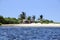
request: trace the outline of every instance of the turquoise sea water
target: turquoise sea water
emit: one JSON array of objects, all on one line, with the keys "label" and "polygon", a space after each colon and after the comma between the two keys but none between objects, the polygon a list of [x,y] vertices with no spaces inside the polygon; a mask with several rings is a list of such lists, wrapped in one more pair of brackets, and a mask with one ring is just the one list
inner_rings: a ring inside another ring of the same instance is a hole
[{"label": "turquoise sea water", "polygon": [[26,28],[22,27],[0,27],[0,40],[60,40],[60,28],[58,27],[59,28],[55,27],[56,28],[51,27],[47,28],[49,27],[34,27],[36,28],[32,27],[24,27]]}]

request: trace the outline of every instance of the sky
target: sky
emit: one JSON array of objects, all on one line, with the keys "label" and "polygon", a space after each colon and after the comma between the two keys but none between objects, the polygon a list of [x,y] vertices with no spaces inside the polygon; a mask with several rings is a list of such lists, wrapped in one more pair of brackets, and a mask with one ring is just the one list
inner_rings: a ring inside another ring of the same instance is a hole
[{"label": "sky", "polygon": [[38,19],[41,14],[45,17],[43,18],[46,19],[52,20],[58,22],[60,22],[60,0],[0,0],[0,15],[4,16],[5,17],[13,17],[18,18],[18,15],[22,13],[20,12],[25,12],[27,16],[31,16],[35,15],[37,20],[37,17]]}]

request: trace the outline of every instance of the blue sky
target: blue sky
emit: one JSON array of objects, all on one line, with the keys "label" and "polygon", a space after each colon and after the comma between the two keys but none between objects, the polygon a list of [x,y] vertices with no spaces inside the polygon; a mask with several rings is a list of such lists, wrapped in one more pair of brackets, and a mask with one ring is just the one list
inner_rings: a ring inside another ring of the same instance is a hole
[{"label": "blue sky", "polygon": [[18,15],[21,14],[22,11],[26,12],[27,16],[31,16],[35,15],[37,19],[39,16],[40,15],[42,14],[46,20],[47,19],[57,21],[59,21],[60,23],[60,0],[0,0],[0,15],[4,16],[5,17],[14,17],[18,18]]}]

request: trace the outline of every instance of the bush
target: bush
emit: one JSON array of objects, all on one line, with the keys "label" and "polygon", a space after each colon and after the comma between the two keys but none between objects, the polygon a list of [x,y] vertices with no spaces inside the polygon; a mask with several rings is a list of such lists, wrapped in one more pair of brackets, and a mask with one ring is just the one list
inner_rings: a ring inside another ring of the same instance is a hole
[{"label": "bush", "polygon": [[3,24],[1,23],[0,23],[1,26]]},{"label": "bush", "polygon": [[35,21],[35,23],[38,23],[38,21]]}]

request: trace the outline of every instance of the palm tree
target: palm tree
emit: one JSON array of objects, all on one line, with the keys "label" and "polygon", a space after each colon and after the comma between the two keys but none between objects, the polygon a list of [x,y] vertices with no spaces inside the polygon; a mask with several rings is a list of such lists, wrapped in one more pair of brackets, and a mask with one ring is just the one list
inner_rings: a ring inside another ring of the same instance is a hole
[{"label": "palm tree", "polygon": [[23,13],[19,15],[19,18],[21,22],[22,23],[25,18],[26,20],[26,13],[25,12],[21,12]]},{"label": "palm tree", "polygon": [[19,15],[20,20],[21,19],[25,19],[26,17],[26,13],[25,12],[21,12],[23,13]]},{"label": "palm tree", "polygon": [[30,20],[31,20],[31,17],[29,15],[27,19]]},{"label": "palm tree", "polygon": [[25,12],[22,12],[22,18],[25,19],[26,17],[26,16]]},{"label": "palm tree", "polygon": [[40,15],[40,21],[42,25],[43,22],[43,15]]},{"label": "palm tree", "polygon": [[29,15],[28,18],[27,17],[29,24],[31,21],[31,17]]},{"label": "palm tree", "polygon": [[43,15],[40,15],[40,20],[44,19],[43,18]]},{"label": "palm tree", "polygon": [[35,16],[32,17],[33,22],[35,22]]}]

